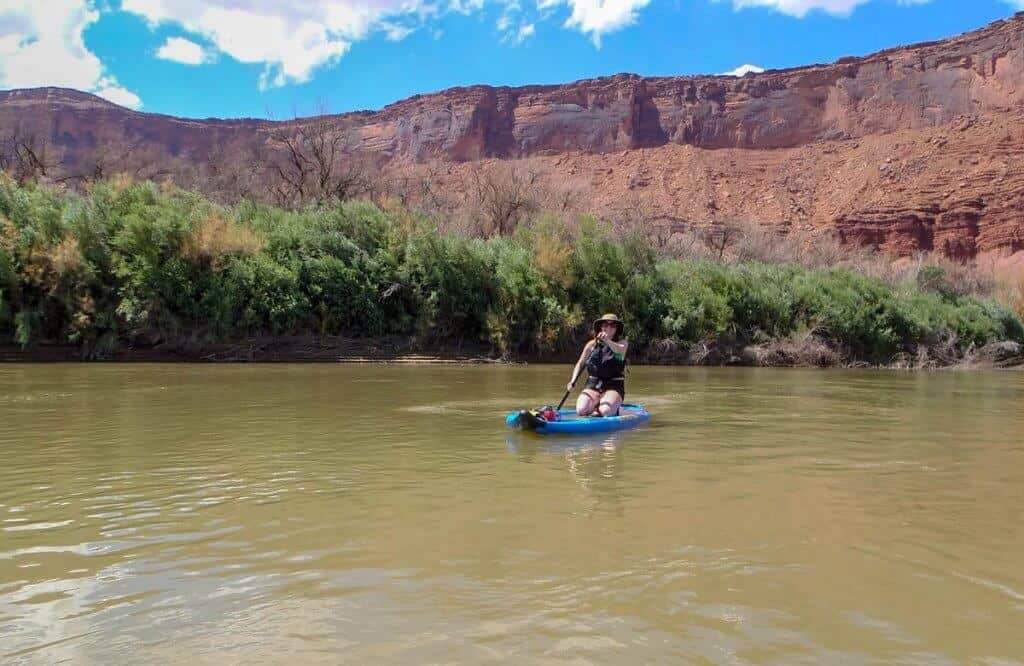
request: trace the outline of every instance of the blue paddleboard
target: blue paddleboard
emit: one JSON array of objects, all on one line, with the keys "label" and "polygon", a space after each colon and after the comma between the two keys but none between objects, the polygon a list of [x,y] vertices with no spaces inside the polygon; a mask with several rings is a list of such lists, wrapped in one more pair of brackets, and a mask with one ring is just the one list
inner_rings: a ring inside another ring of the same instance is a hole
[{"label": "blue paddleboard", "polygon": [[505,423],[510,427],[533,431],[542,434],[577,434],[609,432],[638,426],[649,420],[650,414],[642,405],[622,404],[618,416],[604,417],[580,417],[571,409],[560,410],[558,420],[547,421],[526,410],[508,413]]}]

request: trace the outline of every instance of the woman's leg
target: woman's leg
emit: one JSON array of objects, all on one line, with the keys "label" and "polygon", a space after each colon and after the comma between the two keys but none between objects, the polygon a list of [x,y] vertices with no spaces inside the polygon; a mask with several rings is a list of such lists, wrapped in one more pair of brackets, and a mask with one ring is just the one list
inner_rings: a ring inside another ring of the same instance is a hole
[{"label": "woman's leg", "polygon": [[580,416],[588,416],[593,412],[600,399],[600,394],[596,391],[592,389],[584,389],[578,397],[576,405],[576,413]]},{"label": "woman's leg", "polygon": [[602,416],[614,416],[618,414],[618,410],[623,400],[622,396],[615,390],[609,390],[601,395],[598,408]]}]

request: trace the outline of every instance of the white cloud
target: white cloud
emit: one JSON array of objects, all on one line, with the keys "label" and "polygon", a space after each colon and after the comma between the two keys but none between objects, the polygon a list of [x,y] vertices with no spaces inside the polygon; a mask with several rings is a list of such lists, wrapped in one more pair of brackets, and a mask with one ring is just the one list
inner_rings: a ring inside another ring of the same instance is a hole
[{"label": "white cloud", "polygon": [[137,109],[142,106],[141,99],[134,93],[124,88],[115,85],[102,88],[92,91],[97,95],[106,99],[116,104],[130,108]]},{"label": "white cloud", "polygon": [[[344,56],[355,42],[365,39],[372,33],[383,33],[388,40],[399,41],[423,26],[427,20],[448,13],[472,14],[485,8],[485,0],[309,0],[287,3],[276,0],[121,0],[121,10],[144,17],[151,25],[172,24],[203,38],[214,48],[243,63],[262,65],[261,87],[307,82],[317,69],[334,64]],[[564,26],[584,32],[599,46],[602,36],[634,23],[639,11],[651,0],[534,0],[542,18],[556,6],[565,5],[571,12]],[[520,0],[493,0],[503,11],[497,21],[498,31],[504,34],[503,40],[521,42],[535,32],[535,17],[524,16]]]},{"label": "white cloud", "polygon": [[518,0],[504,0],[505,6],[502,14],[497,21],[496,28],[502,35],[501,39],[502,43],[512,43],[519,45],[535,33],[535,23],[523,19],[522,7]]},{"label": "white cloud", "polygon": [[522,7],[517,0],[506,0],[503,11],[496,23],[496,28],[498,32],[503,33],[501,41],[503,42],[515,41],[519,44],[518,35],[518,28],[514,27],[520,23],[519,17],[522,12]]},{"label": "white cloud", "polygon": [[99,19],[99,13],[91,0],[0,0],[0,88],[25,88],[45,86],[67,87],[92,92],[116,103],[137,108],[142,104],[137,95],[119,85],[115,78],[108,73],[97,56],[88,50],[84,41],[84,33],[87,27]]},{"label": "white cloud", "polygon": [[386,37],[389,41],[401,41],[417,30],[415,28],[398,24],[386,23],[381,25]]},{"label": "white cloud", "polygon": [[448,7],[453,12],[464,14],[469,14],[482,9],[484,5],[484,0],[450,0]]},{"label": "white cloud", "polygon": [[[849,16],[857,6],[872,1],[870,0],[732,0],[734,7],[738,9],[749,7],[765,7],[777,10],[782,13],[801,18],[814,9],[838,16]],[[915,4],[926,4],[931,0],[897,0],[898,4],[910,5]],[[1024,4],[1024,0],[1008,0],[1012,2],[1020,2]]]},{"label": "white cloud", "polygon": [[[307,82],[317,68],[337,62],[355,42],[366,38],[371,32],[380,31],[391,40],[402,39],[416,29],[405,22],[397,23],[393,19],[406,18],[419,23],[438,12],[438,8],[427,0],[306,0],[286,4],[275,0],[122,0],[122,10],[141,16],[152,24],[172,23],[203,37],[220,51],[243,63],[264,65],[261,87]],[[450,9],[467,12],[480,7],[482,0],[453,0]]]},{"label": "white cloud", "polygon": [[525,39],[534,34],[535,30],[535,25],[531,23],[520,26],[515,40],[517,44],[521,44]]},{"label": "white cloud", "polygon": [[211,60],[210,56],[204,50],[202,46],[190,40],[179,37],[169,37],[156,53],[157,57],[163,59],[189,65],[199,65]]},{"label": "white cloud", "polygon": [[782,13],[798,17],[802,17],[812,10],[820,10],[835,15],[846,16],[850,14],[855,7],[870,0],[733,0],[733,5],[738,9],[750,7],[766,7],[774,9]]},{"label": "white cloud", "polygon": [[637,21],[638,12],[649,4],[650,0],[538,0],[537,8],[543,13],[559,4],[568,4],[572,11],[565,23],[565,27],[576,29],[589,36],[599,49],[602,36],[633,24]]},{"label": "white cloud", "polygon": [[744,64],[731,71],[725,72],[721,75],[728,76],[741,77],[749,73],[761,73],[765,71],[762,67],[750,64]]},{"label": "white cloud", "polygon": [[21,34],[14,33],[10,34],[0,34],[0,57],[16,54],[25,39]]}]

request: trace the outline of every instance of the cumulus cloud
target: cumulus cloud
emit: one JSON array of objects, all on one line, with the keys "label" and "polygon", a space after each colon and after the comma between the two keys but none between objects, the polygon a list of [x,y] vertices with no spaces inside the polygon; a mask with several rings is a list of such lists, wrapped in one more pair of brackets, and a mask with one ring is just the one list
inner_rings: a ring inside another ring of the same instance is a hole
[{"label": "cumulus cloud", "polygon": [[133,109],[137,109],[142,106],[142,102],[138,95],[122,87],[115,85],[109,85],[92,90],[91,92],[116,104]]},{"label": "cumulus cloud", "polygon": [[169,37],[156,53],[157,57],[163,59],[190,65],[199,65],[211,60],[210,56],[204,50],[202,46],[190,40],[178,37]]},{"label": "cumulus cloud", "polygon": [[[429,21],[450,13],[470,14],[484,10],[486,0],[304,0],[288,3],[277,0],[120,0],[120,10],[142,17],[152,26],[173,26],[196,39],[169,37],[156,52],[157,57],[191,65],[207,64],[220,52],[240,62],[263,66],[259,87],[264,88],[308,81],[318,69],[338,62],[356,42],[375,34],[396,42],[422,28],[436,40],[444,33]],[[65,86],[90,91],[127,106],[138,107],[142,102],[132,91],[123,88],[85,44],[84,31],[99,19],[101,11],[115,11],[109,0],[0,0],[0,87]],[[539,0],[521,5],[521,0],[491,0],[502,11],[496,25],[504,42],[521,43],[535,33],[537,22],[549,20],[556,11],[564,18],[563,27],[586,34],[598,48],[604,36],[634,24],[651,0]],[[843,17],[868,0],[716,0],[730,3],[737,9],[761,7],[800,17],[817,10]],[[1010,5],[1024,8],[1024,0],[1003,0]],[[902,4],[922,3],[930,0],[896,0]],[[741,75],[742,67],[729,74]]]},{"label": "cumulus cloud", "polygon": [[572,11],[564,26],[575,29],[590,37],[596,47],[600,47],[602,36],[629,26],[636,22],[640,10],[647,6],[651,0],[538,0],[537,5],[542,14],[561,4],[567,4]]},{"label": "cumulus cloud", "polygon": [[[399,40],[410,34],[415,28],[393,20],[402,17],[421,22],[440,10],[426,0],[326,0],[285,3],[274,0],[122,0],[121,10],[141,16],[152,25],[171,23],[204,38],[220,51],[243,63],[262,64],[261,88],[308,81],[317,68],[334,63],[347,53],[353,43],[366,38],[371,32],[382,31],[388,39]],[[457,6],[468,11],[477,6],[475,0],[466,0]]]},{"label": "cumulus cloud", "polygon": [[[263,66],[259,81],[260,89],[308,81],[318,69],[336,63],[358,42],[375,33],[397,42],[446,13],[470,14],[484,10],[486,0],[306,0],[286,4],[277,0],[121,0],[118,10],[144,18],[151,27],[172,26],[191,36],[168,37],[155,53],[161,59],[192,65],[210,63],[216,54],[224,54],[240,62]],[[137,107],[142,103],[134,93],[122,87],[84,43],[84,30],[99,19],[101,11],[115,11],[106,0],[0,0],[0,86],[19,87],[46,85],[66,86],[91,91],[121,104]],[[525,11],[519,0],[493,0],[502,12],[498,27],[505,41],[520,44],[535,33],[537,20],[547,20],[555,9],[564,6],[570,13],[563,26],[584,33],[599,47],[602,36],[635,23],[639,12],[651,0],[537,0]],[[437,40],[442,33],[436,26],[430,33]]]},{"label": "cumulus cloud", "polygon": [[122,105],[138,109],[142,102],[136,94],[119,85],[115,78],[108,73],[97,56],[88,50],[84,41],[84,33],[87,27],[99,19],[99,13],[92,0],[3,0],[0,4],[0,88],[24,88],[44,86],[68,87],[91,92]]},{"label": "cumulus cloud", "polygon": [[750,64],[744,64],[731,71],[725,72],[721,75],[728,76],[741,77],[749,73],[761,73],[765,71],[762,67]]}]

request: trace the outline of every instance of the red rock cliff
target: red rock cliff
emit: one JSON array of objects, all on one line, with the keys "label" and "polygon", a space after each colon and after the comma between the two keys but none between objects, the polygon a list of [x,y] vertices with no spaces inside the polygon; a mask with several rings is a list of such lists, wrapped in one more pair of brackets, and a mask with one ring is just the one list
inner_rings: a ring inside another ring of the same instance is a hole
[{"label": "red rock cliff", "polygon": [[[544,170],[569,177],[566,164],[573,164],[576,185],[594,193],[587,199],[603,213],[622,206],[625,193],[644,199],[657,214],[701,224],[728,215],[754,217],[770,224],[808,224],[832,227],[849,240],[907,252],[935,249],[955,257],[972,257],[979,252],[1020,250],[1024,233],[1024,136],[1019,129],[1024,100],[1024,17],[1023,13],[973,32],[942,41],[892,49],[861,58],[742,77],[643,77],[627,74],[554,86],[457,88],[403,100],[379,111],[345,114],[331,119],[350,128],[356,151],[384,166],[439,160],[457,163],[480,159],[531,158]],[[143,176],[166,174],[188,183],[201,183],[205,166],[217,155],[243,163],[254,149],[263,148],[277,123],[254,120],[190,120],[129,111],[87,94],[57,89],[0,92],[0,135],[46,137],[54,175],[79,173],[97,161],[97,153],[116,154]],[[769,182],[771,168],[786,183]],[[679,146],[698,150],[683,158]],[[638,159],[648,175],[637,178]],[[794,163],[791,156],[805,153],[808,159]],[[780,188],[785,191],[770,200],[764,197]]]}]

